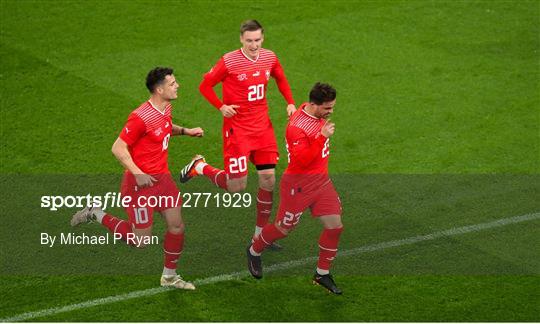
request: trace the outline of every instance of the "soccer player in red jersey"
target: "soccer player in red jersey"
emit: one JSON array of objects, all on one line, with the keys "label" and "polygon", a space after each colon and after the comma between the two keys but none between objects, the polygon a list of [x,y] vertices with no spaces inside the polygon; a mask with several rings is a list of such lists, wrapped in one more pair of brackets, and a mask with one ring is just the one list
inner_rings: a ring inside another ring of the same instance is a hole
[{"label": "soccer player in red jersey", "polygon": [[301,105],[296,113],[291,117],[286,130],[286,139],[289,156],[289,163],[280,183],[280,203],[275,223],[266,225],[259,236],[247,250],[248,268],[251,274],[256,278],[262,278],[262,269],[261,254],[263,250],[274,242],[287,236],[299,222],[302,214],[306,209],[310,207],[312,217],[318,218],[324,227],[319,240],[319,257],[315,275],[313,281],[335,294],[341,294],[341,290],[336,285],[329,271],[333,260],[337,253],[339,240],[343,227],[341,219],[342,209],[339,197],[328,174],[328,160],[330,153],[329,146],[330,138],[334,133],[335,125],[327,120],[333,111],[336,100],[336,90],[328,84],[317,83],[310,92],[310,101]]},{"label": "soccer player in red jersey", "polygon": [[[104,212],[101,208],[96,206],[88,207],[76,213],[72,218],[71,225],[75,226],[89,221],[96,220],[111,231],[115,236],[120,235],[128,244],[142,248],[152,234],[153,210],[160,212],[167,224],[167,231],[164,238],[164,264],[161,285],[190,290],[196,289],[193,284],[182,279],[176,272],[177,262],[183,249],[184,237],[184,225],[181,215],[181,201],[178,188],[171,176],[168,166],[168,145],[171,136],[184,135],[199,137],[203,136],[203,130],[199,128],[186,128],[173,124],[171,117],[171,101],[176,99],[179,86],[171,69],[158,67],[150,71],[147,76],[146,85],[151,94],[150,98],[131,113],[119,136],[112,147],[112,152],[125,169],[121,190],[122,197],[131,197],[130,206],[125,208],[128,215],[129,221],[122,220]],[[149,197],[167,197],[167,199],[159,199],[160,205],[153,208],[148,206]]]},{"label": "soccer player in red jersey", "polygon": [[[240,40],[242,48],[225,54],[205,76],[199,88],[202,94],[223,116],[223,140],[224,170],[217,169],[206,163],[202,155],[198,155],[181,171],[181,182],[186,182],[194,176],[203,175],[207,177],[216,185],[230,192],[236,192],[244,190],[247,184],[247,161],[251,161],[258,171],[259,181],[259,190],[257,196],[257,218],[254,237],[258,236],[263,227],[267,224],[271,213],[275,180],[275,169],[278,159],[278,151],[272,124],[268,114],[266,91],[270,77],[274,78],[281,93],[287,102],[287,112],[290,117],[296,110],[290,87],[278,58],[273,52],[261,47],[264,40],[263,27],[255,19],[243,22],[240,29]],[[213,89],[218,83],[222,83],[223,100],[220,100]]]}]

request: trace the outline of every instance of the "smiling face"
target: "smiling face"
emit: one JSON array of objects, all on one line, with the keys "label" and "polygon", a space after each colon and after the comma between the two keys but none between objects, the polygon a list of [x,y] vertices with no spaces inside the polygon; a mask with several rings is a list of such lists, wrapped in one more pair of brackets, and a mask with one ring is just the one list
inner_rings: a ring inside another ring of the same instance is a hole
[{"label": "smiling face", "polygon": [[313,108],[313,115],[318,118],[327,119],[328,119],[333,112],[334,107],[336,102],[335,98],[334,100],[326,102],[324,102],[320,105],[313,103],[311,103],[311,104]]},{"label": "smiling face", "polygon": [[240,37],[240,42],[243,44],[242,49],[244,53],[250,58],[254,60],[257,59],[264,40],[264,36],[262,30],[263,29],[259,29],[254,31],[247,31],[243,32]]}]

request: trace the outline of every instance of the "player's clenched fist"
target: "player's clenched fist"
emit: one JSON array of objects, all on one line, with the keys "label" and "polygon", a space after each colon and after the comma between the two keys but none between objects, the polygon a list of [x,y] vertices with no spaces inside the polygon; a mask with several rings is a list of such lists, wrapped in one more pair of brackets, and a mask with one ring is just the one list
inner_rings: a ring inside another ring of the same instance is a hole
[{"label": "player's clenched fist", "polygon": [[329,121],[327,121],[323,127],[321,129],[321,134],[327,138],[333,135],[335,130],[335,124]]},{"label": "player's clenched fist", "polygon": [[194,128],[184,128],[184,133],[189,136],[194,137],[202,137],[204,134],[204,132],[202,128],[198,127]]},{"label": "player's clenched fist", "polygon": [[220,109],[224,117],[229,118],[237,114],[237,113],[236,109],[240,107],[237,105],[223,105]]}]

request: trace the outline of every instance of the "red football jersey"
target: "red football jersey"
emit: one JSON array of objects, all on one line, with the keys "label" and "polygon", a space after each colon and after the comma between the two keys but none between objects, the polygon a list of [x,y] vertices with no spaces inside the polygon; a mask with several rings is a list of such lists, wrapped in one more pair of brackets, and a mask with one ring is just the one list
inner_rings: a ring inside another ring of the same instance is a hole
[{"label": "red football jersey", "polygon": [[317,118],[307,113],[304,108],[308,103],[304,103],[300,107],[291,117],[286,130],[286,138],[289,161],[285,174],[293,174],[328,175],[328,164],[330,139],[321,134],[321,128],[325,125],[326,120],[321,118]]},{"label": "red football jersey", "polygon": [[140,106],[129,115],[128,120],[119,136],[123,140],[128,144],[130,153],[134,162],[144,173],[151,174],[158,174],[169,173],[168,164],[168,143],[172,133],[171,104],[167,106],[163,113],[153,106],[148,100]]},{"label": "red football jersey", "polygon": [[[223,104],[240,106],[237,110],[237,114],[230,118],[224,118],[224,131],[232,128],[237,132],[248,135],[255,134],[272,126],[268,114],[268,109],[266,97],[266,93],[268,82],[271,76],[275,78],[281,91],[284,95],[288,103],[294,103],[283,70],[277,57],[271,50],[261,49],[257,59],[253,60],[244,54],[241,48],[224,55],[210,71],[204,75],[204,81],[212,87],[222,81],[222,92]],[[219,99],[203,93],[214,106],[219,109],[222,104]]]}]

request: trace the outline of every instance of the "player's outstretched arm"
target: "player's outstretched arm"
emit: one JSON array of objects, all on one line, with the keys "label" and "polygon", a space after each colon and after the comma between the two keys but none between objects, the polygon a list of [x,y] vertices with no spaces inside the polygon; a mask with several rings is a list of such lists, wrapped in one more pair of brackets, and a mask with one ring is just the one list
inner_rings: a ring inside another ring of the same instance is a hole
[{"label": "player's outstretched arm", "polygon": [[172,131],[172,135],[174,136],[181,135],[185,135],[193,137],[200,137],[204,136],[204,131],[203,129],[199,127],[193,128],[188,128],[173,124]]},{"label": "player's outstretched arm", "polygon": [[149,175],[144,173],[134,162],[129,151],[127,143],[119,137],[114,143],[111,150],[113,154],[118,160],[122,165],[123,167],[129,171],[135,176],[137,184],[141,187],[152,186],[157,180],[153,177]]}]

